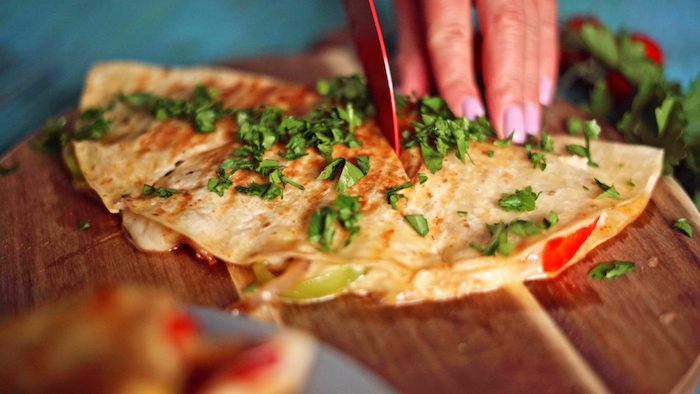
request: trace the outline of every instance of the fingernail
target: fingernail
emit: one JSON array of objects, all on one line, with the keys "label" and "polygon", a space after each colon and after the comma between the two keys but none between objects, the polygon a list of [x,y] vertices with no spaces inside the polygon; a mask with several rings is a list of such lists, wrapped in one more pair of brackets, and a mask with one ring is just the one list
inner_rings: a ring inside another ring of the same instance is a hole
[{"label": "fingernail", "polygon": [[503,128],[505,136],[508,137],[512,134],[514,134],[512,141],[515,143],[524,143],[526,139],[526,134],[524,128],[524,121],[523,110],[518,106],[512,106],[505,110]]},{"label": "fingernail", "polygon": [[474,97],[469,96],[464,99],[463,104],[463,108],[464,116],[468,118],[469,120],[473,120],[485,114],[484,108],[480,100]]},{"label": "fingernail", "polygon": [[551,105],[553,100],[554,94],[554,90],[553,81],[549,78],[541,78],[539,85],[539,100],[542,105],[547,106]]},{"label": "fingernail", "polygon": [[541,130],[541,113],[537,104],[529,102],[525,104],[524,120],[526,134],[534,135],[536,136],[540,134]]}]

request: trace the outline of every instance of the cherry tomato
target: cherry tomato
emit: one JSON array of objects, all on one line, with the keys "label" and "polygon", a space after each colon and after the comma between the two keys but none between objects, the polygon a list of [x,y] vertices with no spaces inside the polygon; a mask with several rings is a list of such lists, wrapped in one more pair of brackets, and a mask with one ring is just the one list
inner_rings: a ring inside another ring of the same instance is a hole
[{"label": "cherry tomato", "polygon": [[552,239],[546,243],[542,254],[543,264],[543,268],[545,272],[555,272],[569,262],[581,246],[594,230],[599,219],[597,217],[592,224],[565,236]]},{"label": "cherry tomato", "polygon": [[663,53],[657,43],[649,37],[641,33],[633,33],[631,36],[631,40],[643,43],[645,47],[645,51],[648,58],[661,66],[663,63]]},{"label": "cherry tomato", "polygon": [[632,86],[625,78],[621,73],[617,72],[610,72],[606,78],[607,85],[610,92],[614,100],[619,103],[626,101],[630,97],[632,93]]}]

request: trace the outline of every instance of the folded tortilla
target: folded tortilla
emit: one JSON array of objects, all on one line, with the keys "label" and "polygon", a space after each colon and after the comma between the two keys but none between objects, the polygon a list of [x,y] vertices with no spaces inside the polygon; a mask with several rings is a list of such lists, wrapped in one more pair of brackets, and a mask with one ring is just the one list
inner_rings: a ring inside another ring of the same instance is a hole
[{"label": "folded tortilla", "polygon": [[[594,141],[590,152],[601,168],[588,167],[586,159],[567,153],[564,145],[575,141],[569,137],[558,138],[554,152],[547,154],[547,169],[534,169],[523,147],[513,146],[501,148],[489,143],[472,143],[469,152],[473,161],[464,164],[451,154],[443,159],[443,169],[430,175],[416,149],[405,151],[399,160],[371,118],[355,129],[355,135],[363,144],[359,149],[335,144],[333,156],[355,161],[357,156],[370,156],[370,172],[347,191],[350,196],[361,196],[361,230],[351,244],[335,253],[323,252],[308,239],[307,230],[313,212],[332,203],[338,194],[335,180],[315,180],[327,162],[315,148],[306,148],[309,155],[289,162],[276,154],[284,146],[273,146],[264,156],[279,161],[288,177],[306,187],[303,191],[287,185],[283,199],[266,200],[229,190],[221,197],[207,189],[207,180],[214,177],[219,164],[241,145],[236,141],[237,125],[230,116],[217,123],[213,134],[195,134],[189,124],[178,120],[158,121],[149,114],[118,105],[111,115],[112,129],[105,140],[73,142],[75,153],[87,183],[94,189],[111,212],[123,212],[124,226],[136,245],[145,250],[166,251],[187,242],[200,253],[239,267],[262,263],[275,273],[283,272],[292,261],[310,261],[309,278],[346,265],[363,274],[347,288],[354,293],[379,295],[389,303],[452,298],[474,291],[496,287],[509,280],[534,278],[545,274],[540,256],[546,242],[597,222],[593,232],[569,263],[580,260],[588,251],[618,233],[642,212],[661,171],[662,151],[654,148]],[[107,104],[116,94],[146,91],[166,96],[185,97],[200,83],[218,89],[226,107],[244,107],[262,104],[280,106],[291,114],[304,116],[321,98],[306,88],[255,75],[214,68],[171,69],[134,63],[105,63],[94,66],[88,75],[80,109]],[[554,210],[560,221],[540,235],[521,238],[510,234],[510,241],[518,244],[509,256],[484,256],[469,245],[472,241],[483,244],[491,237],[486,225],[517,218],[539,222]],[[497,203],[502,194],[529,187],[540,194],[534,211],[520,213],[503,211]],[[389,187],[405,184],[410,178],[415,186],[401,191],[408,199],[401,211],[392,209],[384,195]],[[410,214],[424,214],[431,230],[425,238],[418,235],[403,217]],[[182,193],[166,198],[141,195],[143,184],[176,189]],[[265,182],[261,175],[242,169],[230,178],[234,185]],[[602,192],[593,178],[615,187],[624,199],[594,198]],[[245,287],[250,275],[235,275],[239,290]],[[418,173],[428,174],[428,181],[419,185]],[[345,239],[345,231],[339,228],[338,243]],[[493,158],[486,153],[493,148]]]}]

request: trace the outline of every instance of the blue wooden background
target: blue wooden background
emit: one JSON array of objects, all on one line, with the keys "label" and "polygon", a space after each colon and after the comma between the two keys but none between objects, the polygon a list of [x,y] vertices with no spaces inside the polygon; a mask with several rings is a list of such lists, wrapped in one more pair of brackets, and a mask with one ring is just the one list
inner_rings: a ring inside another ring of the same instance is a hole
[{"label": "blue wooden background", "polygon": [[[204,0],[196,1],[174,0],[112,0],[92,1],[82,0],[0,0],[0,154],[30,131],[42,125],[45,119],[76,105],[83,77],[91,62],[107,59],[134,59],[167,64],[194,64],[273,53],[292,53],[305,50],[317,40],[342,25],[344,21],[340,0]],[[561,19],[576,13],[596,14],[607,25],[642,31],[657,39],[665,51],[668,75],[686,83],[700,71],[700,0],[645,0],[627,1],[601,0],[560,0]],[[392,4],[387,0],[378,0],[383,27],[393,38]]]}]

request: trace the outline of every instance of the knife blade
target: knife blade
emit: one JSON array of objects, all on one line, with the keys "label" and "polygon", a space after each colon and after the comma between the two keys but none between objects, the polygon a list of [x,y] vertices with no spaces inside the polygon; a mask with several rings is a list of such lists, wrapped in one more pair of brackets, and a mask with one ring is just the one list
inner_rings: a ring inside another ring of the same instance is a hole
[{"label": "knife blade", "polygon": [[398,125],[391,74],[384,41],[373,0],[343,0],[344,7],[354,45],[365,74],[371,96],[377,112],[376,120],[384,136],[398,155],[400,151]]}]

